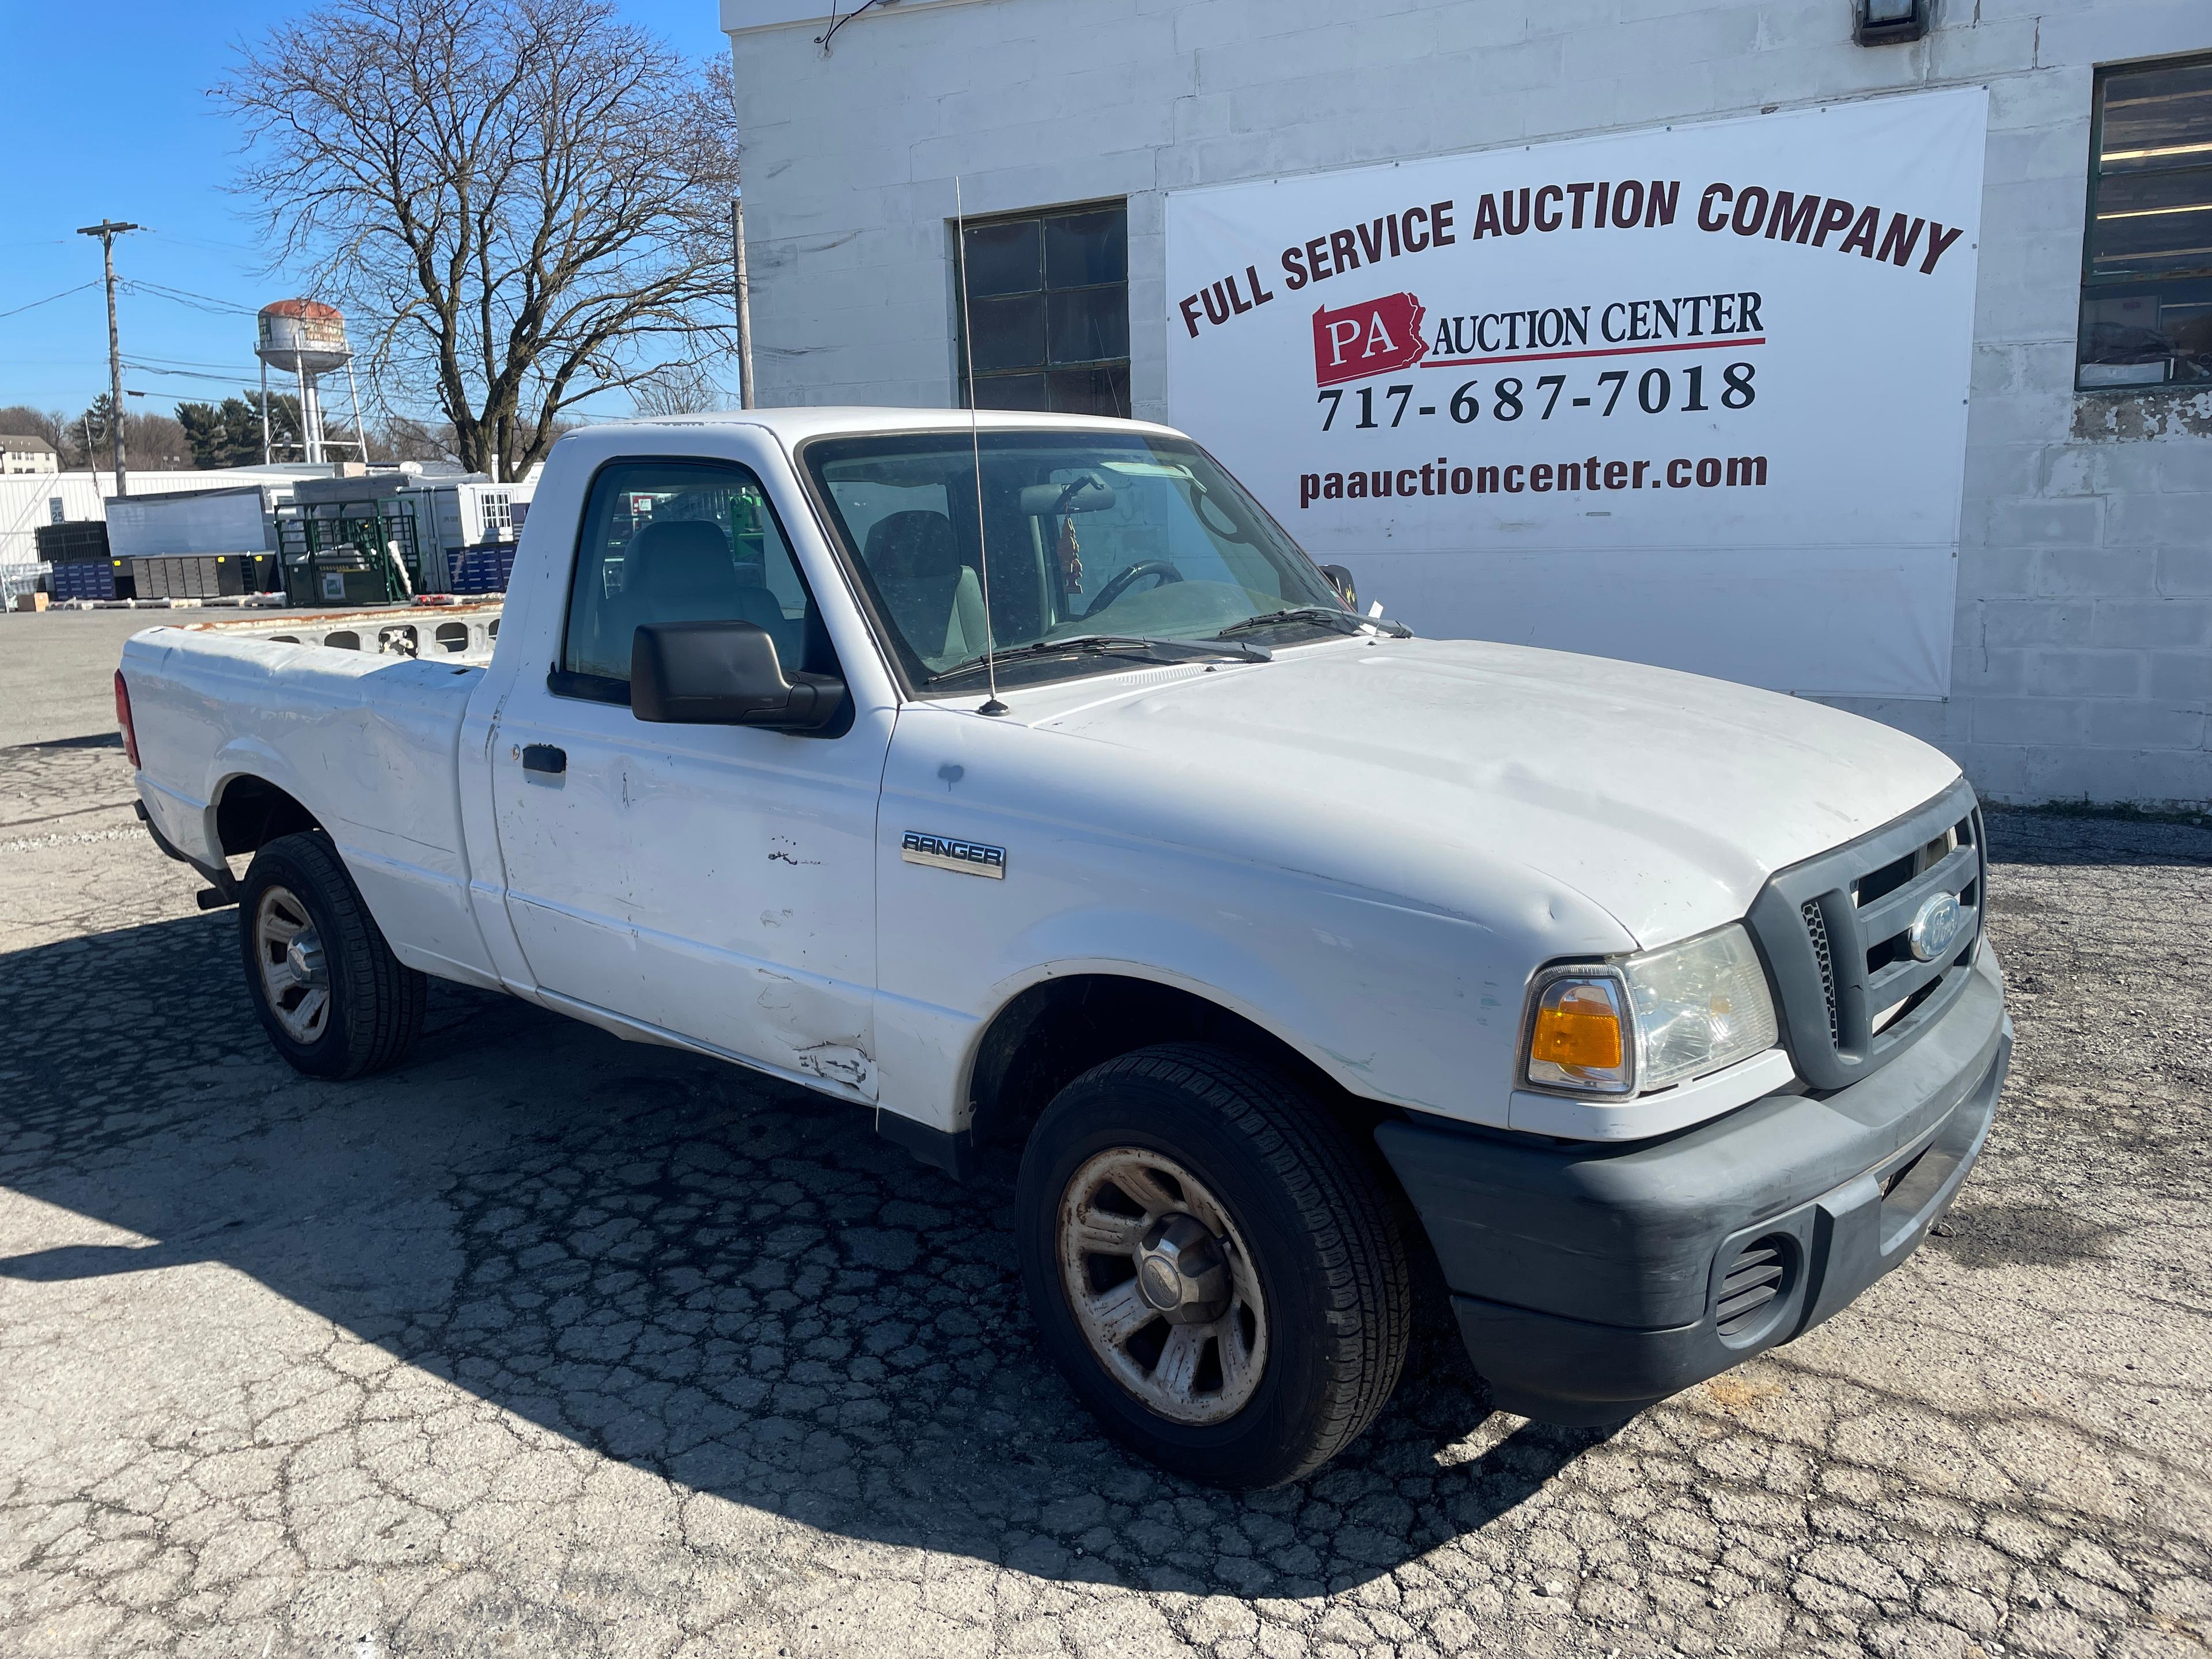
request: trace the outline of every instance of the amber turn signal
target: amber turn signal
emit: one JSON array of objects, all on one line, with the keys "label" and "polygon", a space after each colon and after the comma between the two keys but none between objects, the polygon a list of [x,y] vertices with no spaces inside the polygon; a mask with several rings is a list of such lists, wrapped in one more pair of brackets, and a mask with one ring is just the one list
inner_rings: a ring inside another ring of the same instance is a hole
[{"label": "amber turn signal", "polygon": [[1564,987],[1553,1006],[1540,1008],[1532,1047],[1533,1057],[1564,1066],[1602,1069],[1619,1067],[1625,1048],[1618,1013],[1603,988],[1594,984],[1570,984]]},{"label": "amber turn signal", "polygon": [[1629,1085],[1627,1032],[1620,986],[1614,978],[1594,975],[1588,977],[1565,975],[1542,986],[1538,994],[1529,1041],[1527,1074],[1529,1082],[1605,1091],[1625,1091]]}]

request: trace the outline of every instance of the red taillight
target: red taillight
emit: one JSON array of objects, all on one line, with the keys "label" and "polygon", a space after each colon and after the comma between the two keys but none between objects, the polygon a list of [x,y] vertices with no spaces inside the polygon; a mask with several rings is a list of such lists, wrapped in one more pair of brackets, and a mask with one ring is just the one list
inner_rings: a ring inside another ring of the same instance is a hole
[{"label": "red taillight", "polygon": [[140,760],[133,726],[129,690],[123,672],[118,669],[114,677],[114,697],[116,715],[124,741],[126,755],[134,769],[139,767]]}]

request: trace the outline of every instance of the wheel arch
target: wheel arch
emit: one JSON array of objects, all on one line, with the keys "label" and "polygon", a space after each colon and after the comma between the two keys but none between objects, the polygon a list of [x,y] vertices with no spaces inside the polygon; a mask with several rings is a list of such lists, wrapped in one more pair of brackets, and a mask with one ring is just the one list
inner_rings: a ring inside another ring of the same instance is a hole
[{"label": "wheel arch", "polygon": [[239,772],[224,780],[216,790],[210,810],[212,820],[211,842],[224,859],[252,854],[281,836],[325,829],[313,813],[294,793],[256,773]]},{"label": "wheel arch", "polygon": [[1375,1126],[1401,1114],[1388,1103],[1354,1094],[1295,1044],[1216,997],[1187,985],[1113,969],[1059,973],[1031,982],[1006,1000],[986,1024],[972,1049],[965,1081],[972,1141],[978,1146],[1018,1146],[1050,1100],[1082,1073],[1121,1054],[1166,1042],[1209,1042],[1268,1066],[1298,1082],[1370,1147]]}]

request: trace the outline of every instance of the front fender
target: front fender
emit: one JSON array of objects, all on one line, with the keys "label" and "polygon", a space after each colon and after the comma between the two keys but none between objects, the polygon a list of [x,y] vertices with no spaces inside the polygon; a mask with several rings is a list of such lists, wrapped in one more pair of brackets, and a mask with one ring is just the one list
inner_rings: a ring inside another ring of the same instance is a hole
[{"label": "front fender", "polygon": [[1083,904],[1040,915],[988,952],[1000,969],[959,1006],[883,991],[877,998],[877,1032],[887,1108],[950,1133],[964,1128],[984,1039],[1000,1016],[1024,994],[1054,980],[1097,974],[1160,984],[1205,1000],[1267,1032],[1349,1092],[1376,1102],[1503,1125],[1509,1089],[1482,1090],[1466,1071],[1470,1035],[1489,1022],[1517,1022],[1520,989],[1498,983],[1500,941],[1490,929],[1459,918],[1301,887],[1295,892],[1247,896],[1243,903],[1146,908],[1123,904]]},{"label": "front fender", "polygon": [[1021,994],[1050,980],[1102,974],[1156,983],[1182,991],[1225,1009],[1273,1036],[1352,1092],[1375,1095],[1371,1055],[1331,1046],[1329,1037],[1357,1042],[1337,1026],[1311,981],[1288,971],[1247,943],[1198,925],[1125,908],[1103,906],[1064,912],[1043,920],[1012,944],[1009,954],[1029,958],[1032,965],[998,980],[987,994],[988,1014],[971,1034],[959,1073],[959,1098],[967,1098],[984,1032]]}]

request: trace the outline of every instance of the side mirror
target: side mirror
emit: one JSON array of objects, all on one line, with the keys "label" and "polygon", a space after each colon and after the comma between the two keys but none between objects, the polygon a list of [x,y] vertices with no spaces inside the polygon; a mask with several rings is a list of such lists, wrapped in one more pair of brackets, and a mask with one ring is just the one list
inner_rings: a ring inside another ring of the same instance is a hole
[{"label": "side mirror", "polygon": [[1321,572],[1340,596],[1347,608],[1356,612],[1358,608],[1355,585],[1351,571],[1340,563],[1320,566]]},{"label": "side mirror", "polygon": [[637,720],[655,723],[743,725],[795,732],[813,732],[830,725],[846,701],[846,685],[839,677],[801,672],[786,676],[771,636],[758,625],[737,619],[641,624],[634,632],[630,705]]}]

